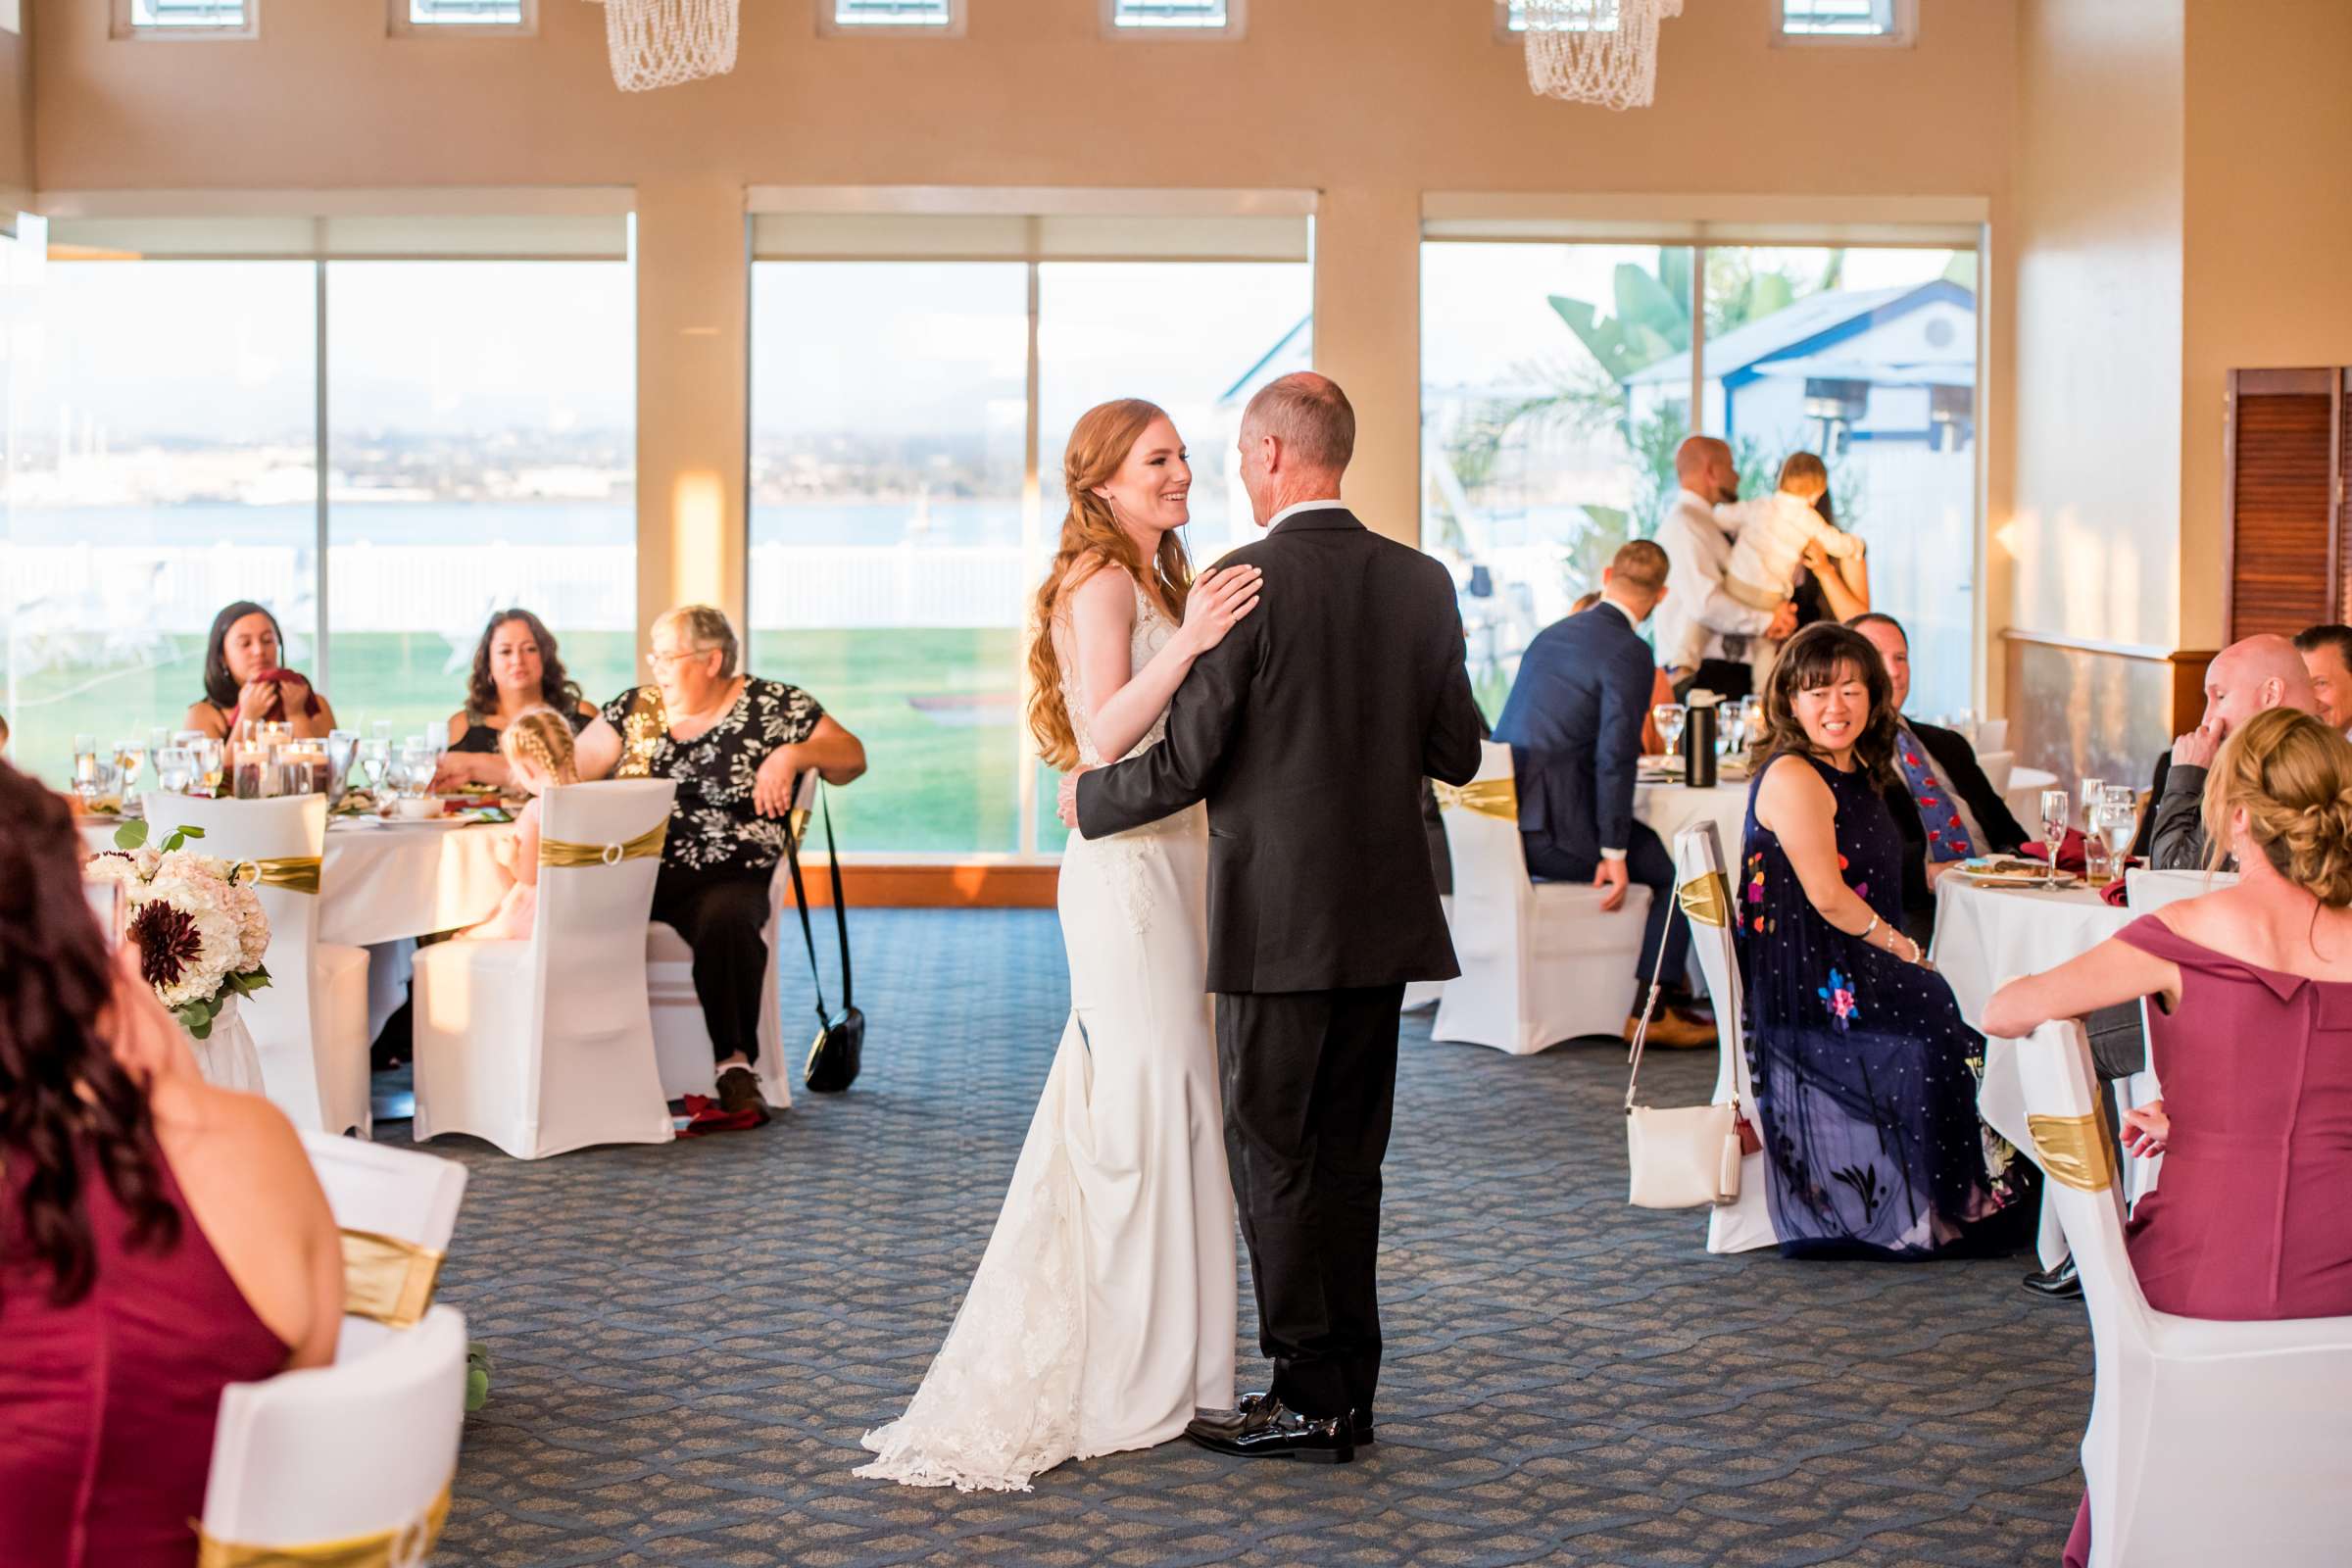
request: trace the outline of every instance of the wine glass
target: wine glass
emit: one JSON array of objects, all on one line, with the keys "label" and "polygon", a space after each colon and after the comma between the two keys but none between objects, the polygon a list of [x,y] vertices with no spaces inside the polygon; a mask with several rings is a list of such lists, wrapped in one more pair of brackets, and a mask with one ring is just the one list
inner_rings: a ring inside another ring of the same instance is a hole
[{"label": "wine glass", "polygon": [[2043,789],[2039,795],[2039,816],[2048,851],[2050,868],[2054,871],[2068,824],[2073,796],[2064,788]]},{"label": "wine glass", "polygon": [[211,794],[218,798],[221,791],[225,759],[225,746],[221,739],[195,731],[193,739],[184,742],[191,755],[196,771]]},{"label": "wine glass", "polygon": [[1664,745],[1666,758],[1673,760],[1678,755],[1678,744],[1686,726],[1687,709],[1683,704],[1669,703],[1655,706],[1652,710],[1652,716]]},{"label": "wine glass", "polygon": [[73,775],[76,790],[85,800],[89,798],[89,792],[81,787],[95,780],[99,760],[96,737],[88,734],[76,734],[73,741]]},{"label": "wine glass", "polygon": [[196,770],[196,754],[188,746],[167,745],[156,750],[156,785],[165,794],[186,794],[193,784]]},{"label": "wine glass", "polygon": [[2107,786],[2105,780],[2095,777],[2084,777],[2080,784],[2080,800],[2087,822],[2088,813],[2103,800],[2103,793]]},{"label": "wine glass", "polygon": [[141,782],[146,754],[140,742],[134,738],[124,738],[114,743],[113,754],[122,805],[126,810],[142,790]]},{"label": "wine glass", "polygon": [[2125,875],[2130,848],[2137,829],[2136,810],[2128,790],[2119,792],[2111,788],[2105,792],[2094,810],[2093,825],[2097,839],[2106,854],[2110,881]]},{"label": "wine glass", "polygon": [[357,749],[358,768],[365,770],[368,788],[372,792],[380,792],[389,786],[390,749],[388,738],[378,735],[362,741]]}]

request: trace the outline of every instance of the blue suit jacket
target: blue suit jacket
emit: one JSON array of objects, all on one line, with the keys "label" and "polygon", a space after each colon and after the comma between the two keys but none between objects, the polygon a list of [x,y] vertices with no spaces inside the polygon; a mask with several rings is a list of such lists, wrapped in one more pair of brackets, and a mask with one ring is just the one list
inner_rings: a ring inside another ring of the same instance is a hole
[{"label": "blue suit jacket", "polygon": [[1576,860],[1598,860],[1602,848],[1625,849],[1630,843],[1642,726],[1654,683],[1653,654],[1616,606],[1605,603],[1547,626],[1528,647],[1493,737],[1512,747],[1522,832],[1545,840]]}]

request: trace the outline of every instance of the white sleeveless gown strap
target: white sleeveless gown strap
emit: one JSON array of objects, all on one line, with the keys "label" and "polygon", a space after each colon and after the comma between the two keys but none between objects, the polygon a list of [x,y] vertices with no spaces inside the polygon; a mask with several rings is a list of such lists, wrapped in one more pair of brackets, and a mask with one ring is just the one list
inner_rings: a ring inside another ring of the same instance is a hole
[{"label": "white sleeveless gown strap", "polygon": [[[1061,925],[1069,961],[1072,1007],[1001,1213],[956,1321],[904,1416],[862,1439],[877,1457],[856,1473],[913,1485],[1029,1491],[1031,1477],[1066,1460],[1156,1445],[1178,1436],[1197,1407],[1232,1404],[1237,1312],[1234,1211],[1226,1168],[1210,1004],[1205,994],[1205,811],[1200,807],[1101,841],[1070,835],[1058,883]],[[1176,626],[1139,587],[1130,669],[1139,669],[1167,643]],[[1083,761],[1100,762],[1066,656],[1062,687]],[[1130,756],[1158,743],[1166,731],[1164,711]]]}]

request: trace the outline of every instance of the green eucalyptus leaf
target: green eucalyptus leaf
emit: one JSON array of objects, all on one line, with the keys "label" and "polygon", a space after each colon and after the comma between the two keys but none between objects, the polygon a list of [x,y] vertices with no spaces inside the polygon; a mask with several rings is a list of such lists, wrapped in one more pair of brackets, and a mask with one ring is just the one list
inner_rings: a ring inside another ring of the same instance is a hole
[{"label": "green eucalyptus leaf", "polygon": [[118,848],[127,851],[135,851],[145,846],[148,835],[148,825],[144,820],[132,819],[122,822],[114,832],[114,841]]},{"label": "green eucalyptus leaf", "polygon": [[174,853],[181,849],[185,841],[185,829],[175,829],[163,842],[162,847],[163,853]]}]

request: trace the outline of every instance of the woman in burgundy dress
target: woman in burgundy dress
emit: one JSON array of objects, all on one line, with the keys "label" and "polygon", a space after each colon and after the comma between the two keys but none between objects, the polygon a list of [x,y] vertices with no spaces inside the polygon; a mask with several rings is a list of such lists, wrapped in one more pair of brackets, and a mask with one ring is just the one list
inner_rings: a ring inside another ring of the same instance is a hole
[{"label": "woman in burgundy dress", "polygon": [[[2225,743],[2208,780],[2203,816],[2210,842],[2236,855],[2239,883],[2145,915],[2077,960],[2003,987],[1985,1009],[1987,1032],[2021,1037],[2047,1021],[2147,997],[2156,999],[2149,1048],[2165,1098],[2126,1117],[2125,1141],[2134,1153],[2167,1152],[2160,1188],[2138,1201],[2126,1232],[2133,1270],[2151,1306],[2180,1316],[2235,1320],[2352,1315],[2352,744],[2314,716],[2282,708],[2260,712]],[[2065,1550],[2070,1568],[2087,1560],[2090,1524],[2086,1497]]]},{"label": "woman in burgundy dress", "polygon": [[327,1205],[290,1123],[266,1101],[206,1086],[177,1030],[137,974],[135,949],[114,959],[81,891],[76,840],[63,800],[0,762],[0,1563],[83,1568],[190,1568],[199,1551],[191,1521],[201,1513],[220,1396],[225,1385],[332,1361],[342,1311],[341,1249]]}]

